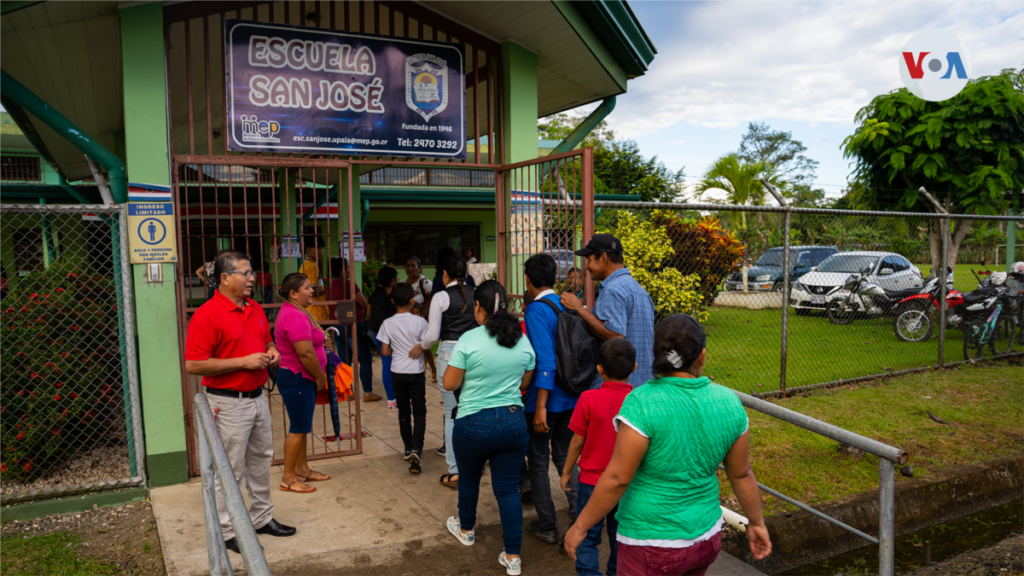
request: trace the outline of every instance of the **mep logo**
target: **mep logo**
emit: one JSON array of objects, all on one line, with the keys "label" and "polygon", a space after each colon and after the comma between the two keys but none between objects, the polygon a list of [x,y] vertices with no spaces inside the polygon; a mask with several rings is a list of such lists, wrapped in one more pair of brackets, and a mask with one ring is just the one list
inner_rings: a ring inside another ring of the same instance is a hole
[{"label": "mep logo", "polygon": [[239,115],[242,129],[242,140],[256,142],[277,142],[281,141],[275,135],[281,130],[280,124],[275,121],[258,120],[257,115]]},{"label": "mep logo", "polygon": [[971,61],[968,52],[954,33],[942,30],[927,30],[916,34],[905,44],[898,59],[899,70],[902,81],[913,94],[925,100],[936,102],[946,100],[955,96],[967,85],[971,71]]}]

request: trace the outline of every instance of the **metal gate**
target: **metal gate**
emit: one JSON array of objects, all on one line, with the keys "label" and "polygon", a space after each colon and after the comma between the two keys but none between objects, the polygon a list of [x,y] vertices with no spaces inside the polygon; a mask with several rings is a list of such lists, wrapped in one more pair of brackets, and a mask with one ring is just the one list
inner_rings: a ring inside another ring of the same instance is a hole
[{"label": "metal gate", "polygon": [[7,248],[15,252],[3,280],[0,345],[3,379],[0,406],[0,453],[2,457],[2,504],[111,489],[146,485],[136,360],[131,270],[128,261],[124,206],[85,205],[65,206],[47,205],[24,206],[0,205]]},{"label": "metal gate", "polygon": [[[329,289],[341,290],[340,282],[348,283],[347,294],[355,294],[354,242],[344,243],[344,234],[354,229],[351,165],[343,160],[319,161],[320,167],[201,164],[176,164],[174,168],[173,195],[178,211],[179,264],[177,281],[180,347],[183,351],[190,318],[212,294],[205,279],[207,264],[221,251],[230,249],[247,253],[256,275],[252,297],[265,308],[272,327],[283,300],[276,293],[284,275],[302,270],[307,247],[316,237],[324,241],[322,256],[316,252],[306,265],[316,269],[328,292],[315,306],[323,317],[322,326],[348,332],[358,348],[355,322],[342,323],[334,317],[338,304],[354,308],[354,299],[342,300]],[[341,402],[339,430],[335,430],[327,405],[318,406],[307,458],[316,459],[361,453],[360,395],[355,393],[352,402]],[[183,355],[182,366],[190,475],[198,474],[198,452],[192,400],[201,389],[201,378],[185,374]],[[278,391],[269,393],[275,442],[275,465],[283,460],[283,445],[288,419]],[[358,360],[351,358],[353,373],[358,374]],[[341,254],[342,245],[347,245],[347,253]]]},{"label": "metal gate", "polygon": [[557,292],[568,291],[579,294],[588,307],[593,307],[594,285],[583,260],[572,253],[584,245],[594,233],[593,148],[586,148],[499,167],[496,179],[499,247],[498,258],[499,280],[506,288],[510,296],[510,309],[517,314],[523,314],[525,288],[522,269],[526,260],[535,254],[546,253],[553,256],[558,266]]}]

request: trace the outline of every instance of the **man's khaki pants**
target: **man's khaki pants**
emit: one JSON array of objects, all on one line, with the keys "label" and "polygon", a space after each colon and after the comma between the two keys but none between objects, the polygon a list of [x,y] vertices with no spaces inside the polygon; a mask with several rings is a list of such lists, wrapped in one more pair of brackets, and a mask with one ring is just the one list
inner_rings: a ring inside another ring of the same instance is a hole
[{"label": "man's khaki pants", "polygon": [[[247,483],[250,503],[249,514],[253,527],[259,529],[271,520],[274,507],[271,501],[270,472],[274,448],[270,412],[266,393],[256,398],[232,398],[206,394],[232,470],[241,493]],[[234,533],[219,480],[217,477],[216,488],[218,516],[225,539],[234,538]]]}]

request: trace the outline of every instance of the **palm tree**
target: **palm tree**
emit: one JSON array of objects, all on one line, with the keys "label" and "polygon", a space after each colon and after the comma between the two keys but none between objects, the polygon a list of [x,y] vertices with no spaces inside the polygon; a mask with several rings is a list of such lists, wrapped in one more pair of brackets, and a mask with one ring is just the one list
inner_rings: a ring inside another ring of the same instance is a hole
[{"label": "palm tree", "polygon": [[[697,185],[696,190],[699,196],[712,189],[721,189],[727,193],[727,202],[736,205],[764,205],[766,191],[759,179],[762,175],[775,186],[779,186],[772,165],[760,161],[752,163],[742,160],[734,152],[718,158],[706,172],[701,183]],[[745,212],[741,212],[741,224],[743,231],[744,244],[748,244],[748,233]]]}]

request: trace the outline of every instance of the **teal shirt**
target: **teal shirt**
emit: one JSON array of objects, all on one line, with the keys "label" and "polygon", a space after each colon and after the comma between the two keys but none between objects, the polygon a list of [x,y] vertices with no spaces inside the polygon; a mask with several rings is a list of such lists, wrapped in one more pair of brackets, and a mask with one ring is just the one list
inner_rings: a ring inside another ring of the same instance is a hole
[{"label": "teal shirt", "polygon": [[465,370],[457,411],[457,420],[485,409],[512,405],[523,406],[519,389],[524,373],[535,368],[535,353],[528,339],[523,335],[511,349],[502,346],[488,334],[484,325],[463,334],[456,343],[447,366]]},{"label": "teal shirt", "polygon": [[712,528],[720,517],[717,469],[731,447],[748,427],[747,415],[739,399],[734,392],[711,382],[707,377],[688,379],[663,377],[651,380],[627,396],[616,419],[617,428],[625,422],[649,439],[649,447],[619,505],[617,516],[619,533],[629,538],[640,540],[658,539],[669,540],[697,538]]}]

